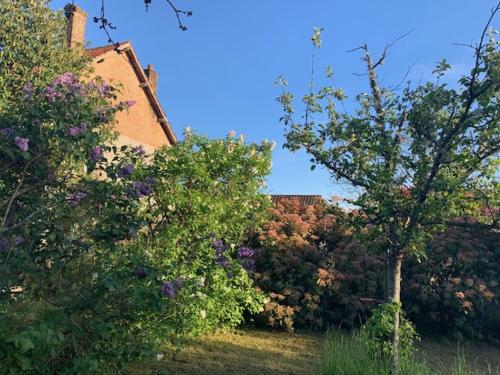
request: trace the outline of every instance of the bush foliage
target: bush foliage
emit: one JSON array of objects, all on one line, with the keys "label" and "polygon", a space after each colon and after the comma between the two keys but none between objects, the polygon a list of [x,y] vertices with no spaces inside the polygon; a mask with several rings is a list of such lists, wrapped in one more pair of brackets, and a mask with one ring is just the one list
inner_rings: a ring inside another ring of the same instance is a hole
[{"label": "bush foliage", "polygon": [[297,200],[284,200],[270,210],[272,217],[263,227],[263,231],[259,238],[260,247],[257,259],[257,269],[254,277],[260,288],[270,293],[270,301],[266,304],[264,314],[259,318],[272,326],[276,326],[291,330],[294,326],[320,329],[332,324],[351,327],[367,316],[370,305],[361,301],[362,297],[383,298],[383,284],[380,269],[383,265],[382,257],[370,255],[353,240],[352,231],[345,227],[342,211],[319,200],[314,205],[304,206]]},{"label": "bush foliage", "polygon": [[415,259],[408,259],[408,270],[404,272],[403,281],[405,287],[403,298],[409,318],[416,323],[421,331],[434,334],[454,334],[457,339],[463,336],[479,339],[500,340],[500,289],[499,285],[500,275],[500,237],[498,233],[483,231],[467,231],[455,229],[450,229],[436,236],[428,244],[429,250],[426,264],[420,263]]},{"label": "bush foliage", "polygon": [[87,58],[66,48],[63,16],[48,9],[45,1],[0,2],[0,374],[107,374],[120,373],[131,361],[154,357],[160,344],[217,327],[233,327],[242,321],[245,310],[255,313],[261,308],[263,297],[253,286],[249,275],[254,251],[240,246],[248,233],[255,230],[266,213],[267,200],[259,191],[270,168],[271,143],[248,144],[232,135],[220,140],[211,140],[189,132],[182,142],[147,157],[141,147],[114,147],[114,114],[135,105],[132,100],[117,102],[118,88],[88,76]]},{"label": "bush foliage", "polygon": [[[270,300],[259,320],[273,327],[282,327],[289,330],[294,327],[321,328],[328,326],[354,327],[366,321],[371,314],[372,309],[384,299],[385,282],[383,276],[384,262],[383,254],[368,250],[357,242],[353,230],[345,225],[345,212],[321,202],[308,206],[302,206],[297,200],[278,202],[270,211],[272,219],[263,226],[264,230],[259,239],[261,248],[257,260],[256,282],[265,291],[270,292]],[[418,331],[470,337],[498,339],[495,334],[500,326],[498,321],[500,264],[499,237],[498,233],[449,229],[427,243],[429,256],[424,264],[413,258],[406,260],[403,277],[403,303],[408,316],[416,324]]]}]

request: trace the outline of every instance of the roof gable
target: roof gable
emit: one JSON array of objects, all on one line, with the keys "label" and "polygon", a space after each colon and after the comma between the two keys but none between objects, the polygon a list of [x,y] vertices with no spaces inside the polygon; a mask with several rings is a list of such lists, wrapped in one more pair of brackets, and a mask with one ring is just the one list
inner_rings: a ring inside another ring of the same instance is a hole
[{"label": "roof gable", "polygon": [[170,143],[175,144],[177,140],[164,111],[145,74],[134,51],[130,42],[123,42],[116,45],[111,45],[94,48],[86,50],[86,53],[92,57],[94,61],[99,61],[105,58],[106,55],[116,53],[123,54],[132,67],[135,74],[147,98],[150,105],[153,110],[162,129]]}]

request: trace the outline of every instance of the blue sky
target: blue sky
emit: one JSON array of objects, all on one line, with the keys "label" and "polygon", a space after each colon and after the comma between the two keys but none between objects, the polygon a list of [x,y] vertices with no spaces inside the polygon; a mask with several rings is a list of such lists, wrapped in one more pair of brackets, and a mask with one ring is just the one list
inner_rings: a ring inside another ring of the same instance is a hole
[{"label": "blue sky", "polygon": [[[152,63],[159,74],[159,98],[177,135],[181,136],[183,129],[188,126],[211,137],[222,137],[231,130],[244,134],[247,141],[273,140],[278,143],[273,156],[273,169],[268,181],[267,191],[276,194],[296,194],[349,195],[350,187],[333,182],[325,170],[310,171],[308,157],[302,153],[293,154],[283,148],[283,125],[279,123],[281,109],[275,100],[280,91],[274,84],[278,75],[285,75],[290,88],[298,97],[306,91],[310,74],[311,46],[309,39],[314,26],[323,27],[323,46],[316,58],[316,66],[320,73],[325,65],[332,65],[335,73],[335,84],[347,91],[348,103],[353,101],[356,93],[368,91],[366,78],[351,74],[364,72],[360,54],[345,52],[366,42],[374,54],[381,51],[386,43],[411,30],[412,34],[395,44],[379,76],[385,85],[397,84],[412,65],[409,76],[413,81],[429,78],[436,61],[445,57],[453,67],[447,79],[451,82],[467,72],[472,63],[471,51],[454,43],[471,43],[477,40],[496,0],[233,0],[176,0],[177,7],[193,10],[193,17],[185,21],[190,30],[183,32],[179,30],[174,16],[164,0],[153,0],[149,12],[145,13],[143,0],[106,0],[108,19],[119,28],[113,31],[113,38],[118,41],[131,40],[143,66]],[[75,0],[77,4],[89,13],[87,37],[93,47],[107,44],[107,38],[90,19],[99,13],[99,0]],[[68,0],[52,0],[51,7],[61,9]],[[493,24],[498,30],[498,17]]]}]

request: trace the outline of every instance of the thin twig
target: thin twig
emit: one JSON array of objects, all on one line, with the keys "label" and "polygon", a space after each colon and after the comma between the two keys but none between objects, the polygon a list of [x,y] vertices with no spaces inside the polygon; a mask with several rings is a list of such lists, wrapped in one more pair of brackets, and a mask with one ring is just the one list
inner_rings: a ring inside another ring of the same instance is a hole
[{"label": "thin twig", "polygon": [[22,170],[19,182],[15,190],[8,203],[5,213],[3,217],[1,228],[5,227],[6,222],[12,205],[20,189],[24,182],[25,177],[28,169],[32,163],[41,157],[41,154],[40,154],[28,161]]},{"label": "thin twig", "polygon": [[179,28],[183,31],[186,31],[188,28],[182,23],[181,16],[191,17],[192,15],[192,11],[188,11],[179,9],[173,4],[172,0],[166,0],[167,3],[175,13],[178,23]]},{"label": "thin twig", "polygon": [[[108,42],[114,45],[116,52],[121,53],[119,49],[120,43],[114,41],[111,34],[111,30],[115,30],[117,28],[109,20],[106,16],[105,7],[105,0],[101,0],[100,15],[93,18],[95,23],[99,24],[99,28],[103,30],[106,34],[108,38]],[[191,17],[194,13],[190,10],[185,10],[177,8],[172,0],[166,0],[168,6],[172,9],[176,16],[179,28],[183,31],[185,31],[188,29],[182,21],[182,17]],[[146,11],[148,11],[149,7],[153,0],[144,0]]]}]

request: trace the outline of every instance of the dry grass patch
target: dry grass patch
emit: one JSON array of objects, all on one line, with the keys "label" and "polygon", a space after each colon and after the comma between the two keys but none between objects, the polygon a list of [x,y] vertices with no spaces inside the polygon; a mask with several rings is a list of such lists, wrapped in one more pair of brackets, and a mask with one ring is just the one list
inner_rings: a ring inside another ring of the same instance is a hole
[{"label": "dry grass patch", "polygon": [[224,332],[207,335],[188,344],[181,351],[166,350],[164,358],[160,361],[142,366],[131,371],[133,375],[146,374],[205,375],[237,375],[241,374],[250,375],[304,375],[314,374],[319,363],[322,351],[322,336],[306,334],[293,334],[282,332],[274,332],[255,330],[244,330],[230,333]]}]

